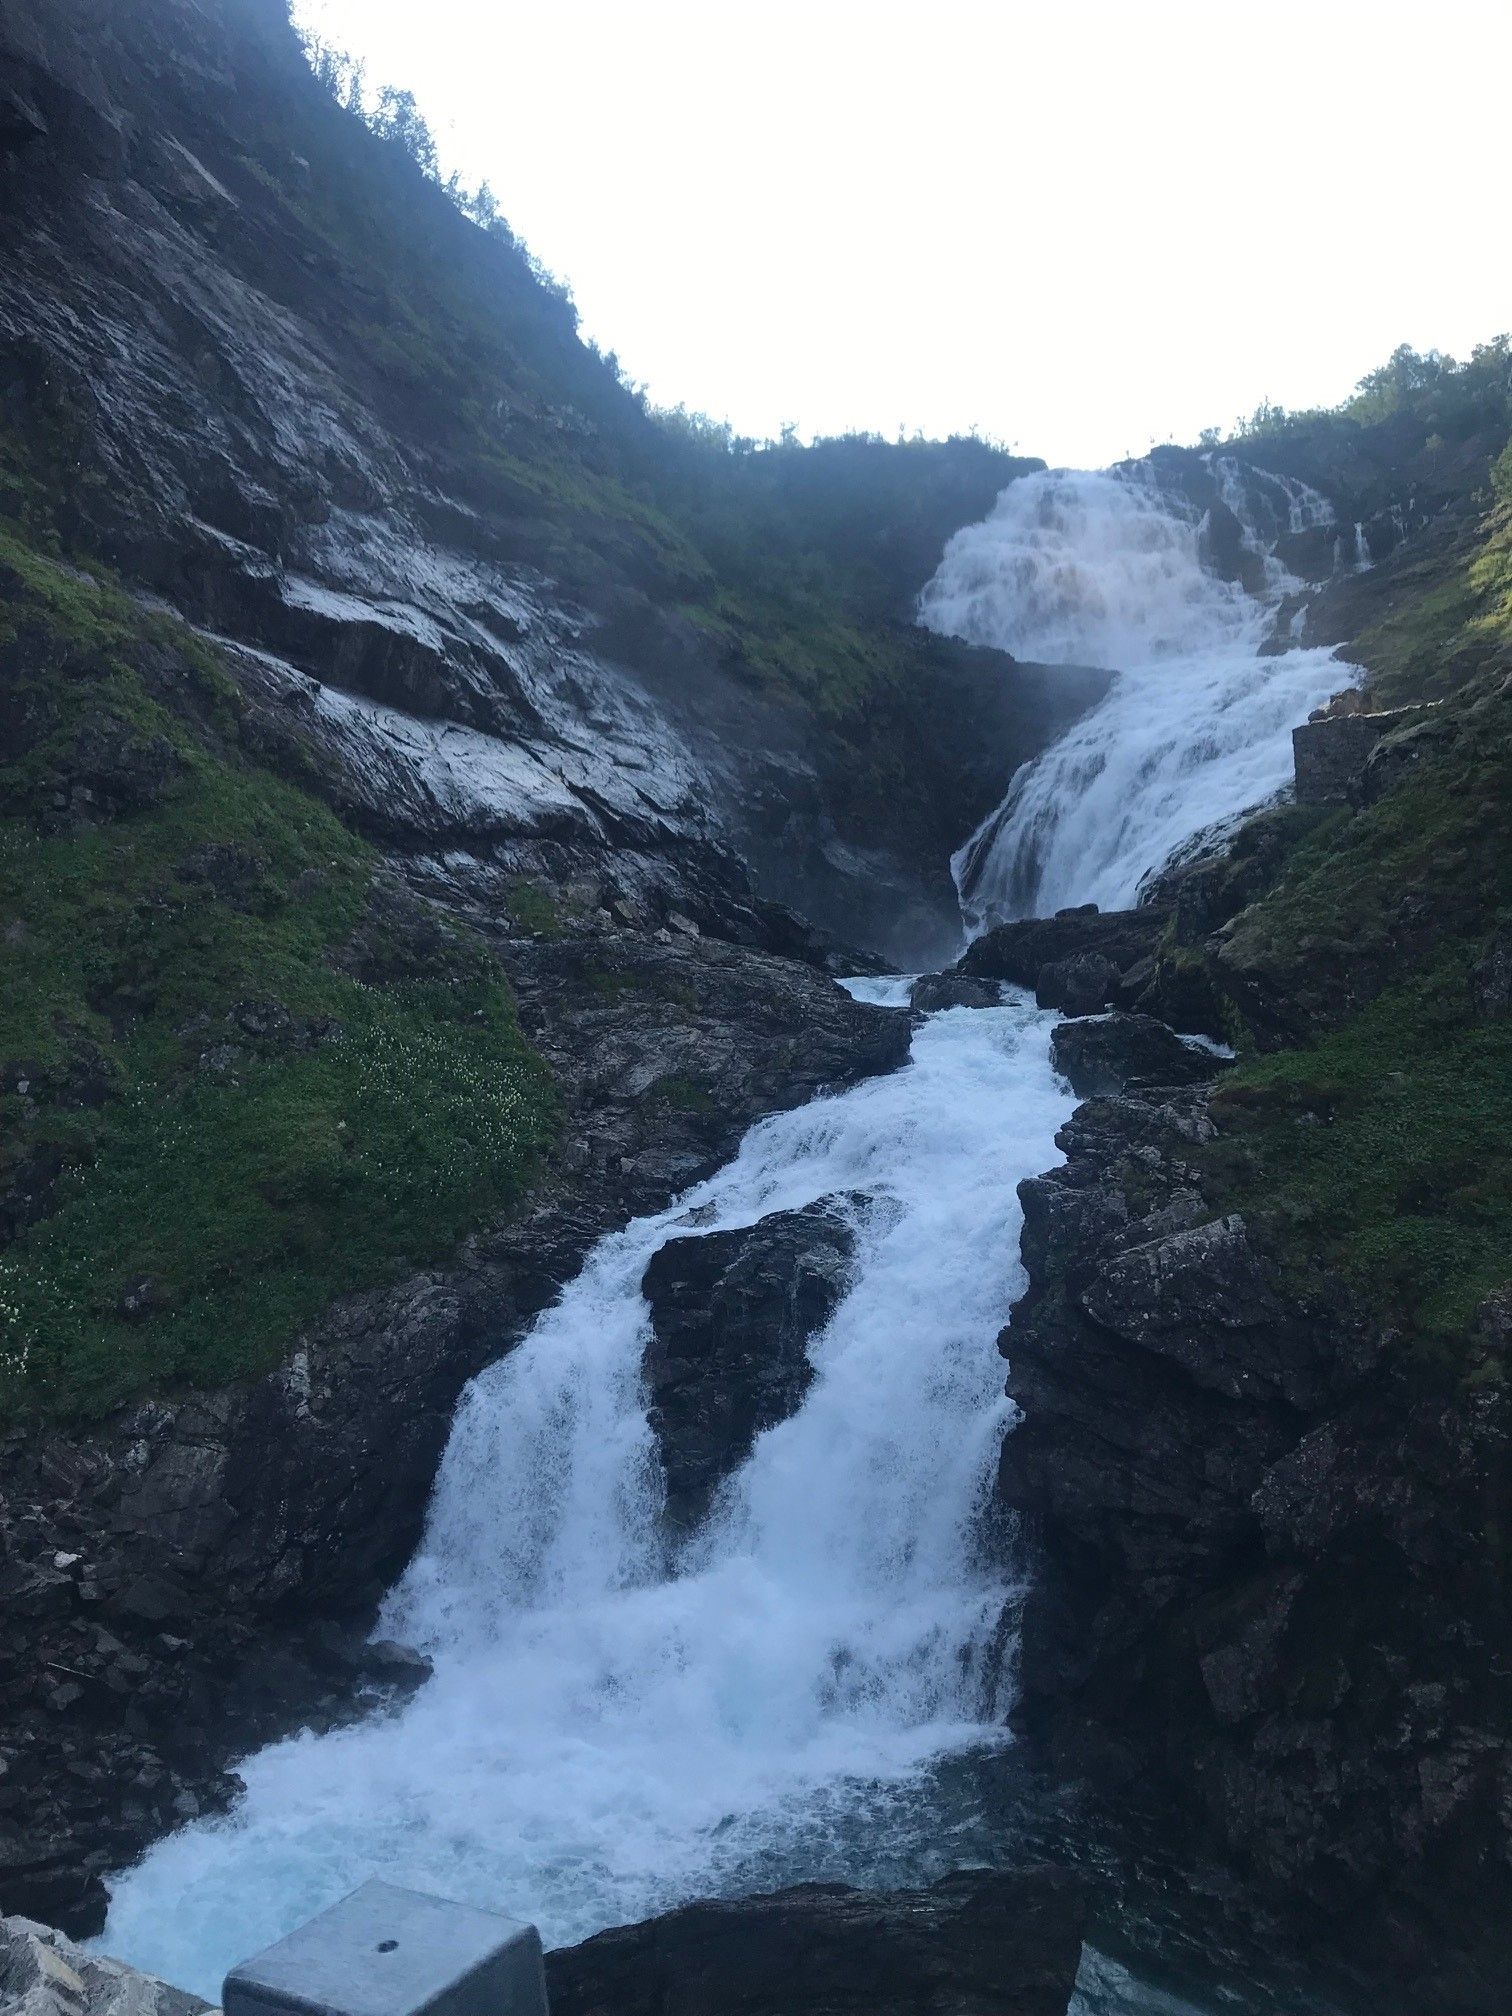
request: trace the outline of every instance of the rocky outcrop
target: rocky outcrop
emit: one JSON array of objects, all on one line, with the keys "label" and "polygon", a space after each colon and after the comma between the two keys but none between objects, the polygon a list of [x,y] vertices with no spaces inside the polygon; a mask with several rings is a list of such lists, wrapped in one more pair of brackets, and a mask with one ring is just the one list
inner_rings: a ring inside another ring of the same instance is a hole
[{"label": "rocky outcrop", "polygon": [[[938,934],[955,914],[945,861],[958,828],[991,808],[1011,771],[1102,690],[1041,667],[1023,682],[1005,656],[909,632],[911,666],[847,731],[767,691],[762,647],[711,616],[712,566],[690,540],[676,447],[577,330],[570,302],[542,282],[508,229],[482,231],[396,147],[374,137],[315,81],[277,0],[0,1],[0,420],[71,553],[99,558],[249,655],[246,677],[284,719],[337,755],[330,791],[368,824],[511,854],[515,871],[539,872],[554,841],[604,857],[634,846],[667,881],[690,844],[739,846],[769,892],[877,941],[895,918]],[[998,481],[963,474],[969,517],[1022,464],[1005,457]],[[894,536],[895,565],[917,567],[918,542]],[[895,583],[900,607],[923,579]]]},{"label": "rocky outcrop", "polygon": [[1316,805],[1371,803],[1388,788],[1388,777],[1410,765],[1425,746],[1435,746],[1447,731],[1430,705],[1374,711],[1322,711],[1293,730],[1296,797],[1299,803]]},{"label": "rocky outcrop", "polygon": [[814,1376],[807,1345],[827,1322],[844,1293],[853,1249],[855,1201],[835,1197],[795,1211],[776,1212],[741,1230],[672,1238],[652,1257],[643,1281],[653,1332],[643,1357],[651,1427],[657,1439],[665,1475],[667,1516],[676,1529],[689,1530],[703,1518],[720,1484],[746,1457],[757,1435],[795,1412]]},{"label": "rocky outcrop", "polygon": [[1263,1898],[1278,1900],[1377,1979],[1378,2007],[1478,2011],[1492,2007],[1512,1884],[1508,1676],[1512,1630],[1499,1537],[1508,1516],[1512,1410],[1490,1359],[1434,1368],[1409,1358],[1336,1278],[1303,1266],[1211,1199],[1209,1090],[1193,1086],[1092,1100],[1062,1130],[1065,1166],[1022,1186],[1029,1288],[1002,1338],[1023,1420],[1003,1445],[999,1497],[1032,1534],[1036,1576],[1023,1613],[1020,1722],[1057,1776],[1087,1776],[1111,1800],[1159,1789],[1174,1805],[1167,1839],[1220,1844]]},{"label": "rocky outcrop", "polygon": [[962,1871],[929,1888],[878,1895],[830,1884],[810,1884],[765,1896],[693,1904],[646,1923],[611,1931],[545,1957],[552,2016],[818,2016],[877,2016],[884,2010],[910,2011],[910,2016],[1065,2016],[1080,1960],[1084,1906],[1078,1881],[1065,1872],[1033,1869],[1019,1872]]},{"label": "rocky outcrop", "polygon": [[196,2016],[210,2007],[198,1998],[110,1959],[83,1952],[54,1929],[21,1917],[0,1918],[0,2006],[8,2016]]},{"label": "rocky outcrop", "polygon": [[1153,971],[1153,955],[1167,921],[1165,908],[1155,904],[1124,912],[1101,912],[1093,904],[1044,918],[1029,918],[997,926],[973,941],[956,969],[964,976],[1005,982],[1034,991],[1039,1004],[1074,1015],[1092,1015],[1107,1006],[1134,1006]]},{"label": "rocky outcrop", "polygon": [[910,992],[910,1006],[917,1014],[930,1014],[957,1007],[982,1008],[998,1005],[1001,999],[1001,988],[995,981],[977,978],[957,972],[923,974],[913,985]]},{"label": "rocky outcrop", "polygon": [[333,1720],[351,1712],[356,1694],[414,1680],[403,1661],[360,1645],[374,1602],[413,1548],[456,1398],[466,1379],[509,1348],[603,1233],[711,1171],[757,1116],[904,1061],[910,1036],[907,1015],[860,1005],[812,967],[690,935],[602,931],[504,944],[524,1020],[554,1068],[567,1110],[562,1161],[522,1218],[469,1240],[454,1266],[346,1299],[307,1332],[281,1368],[251,1385],[139,1403],[93,1429],[12,1432],[0,1445],[0,1703],[0,1902],[85,1932],[98,1926],[103,1899],[99,1877],[164,1829],[230,1797],[229,1759],[302,1718]]},{"label": "rocky outcrop", "polygon": [[1163,1022],[1151,1016],[1116,1012],[1058,1023],[1051,1035],[1051,1060],[1078,1095],[1084,1098],[1115,1092],[1132,1085],[1177,1086],[1195,1084],[1215,1077],[1225,1061],[1211,1050],[1178,1036]]}]

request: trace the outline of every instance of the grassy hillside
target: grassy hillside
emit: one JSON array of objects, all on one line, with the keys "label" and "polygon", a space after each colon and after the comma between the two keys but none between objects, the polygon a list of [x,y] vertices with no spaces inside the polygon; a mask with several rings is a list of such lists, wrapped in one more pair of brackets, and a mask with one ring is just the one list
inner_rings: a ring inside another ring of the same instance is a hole
[{"label": "grassy hillside", "polygon": [[0,1228],[14,1239],[0,1257],[0,1411],[92,1413],[135,1391],[217,1381],[264,1368],[333,1296],[445,1255],[464,1231],[518,1199],[553,1136],[553,1098],[546,1074],[522,1041],[505,980],[487,949],[384,888],[370,850],[295,782],[269,773],[240,748],[238,691],[197,638],[0,528],[0,676],[9,702],[0,750],[0,877],[6,982],[0,1014]]},{"label": "grassy hillside", "polygon": [[[1379,703],[1439,702],[1395,741],[1393,775],[1362,808],[1296,820],[1266,892],[1235,915],[1197,956],[1244,1057],[1214,1101],[1224,1134],[1210,1153],[1234,1204],[1255,1216],[1303,1266],[1317,1259],[1342,1267],[1417,1349],[1460,1356],[1475,1311],[1491,1291],[1512,1281],[1512,457],[1504,405],[1483,443],[1485,483],[1468,478],[1461,524],[1446,541],[1432,527],[1406,549],[1391,584],[1391,607],[1352,644]],[[1193,949],[1167,955],[1191,984]]]}]

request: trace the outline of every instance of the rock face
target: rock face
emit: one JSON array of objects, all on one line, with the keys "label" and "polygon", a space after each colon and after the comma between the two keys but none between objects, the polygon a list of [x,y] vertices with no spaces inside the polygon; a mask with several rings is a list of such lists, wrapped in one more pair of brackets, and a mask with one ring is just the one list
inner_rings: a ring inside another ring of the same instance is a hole
[{"label": "rock face", "polygon": [[1059,1008],[1072,1015],[1087,1015],[1112,1005],[1133,1006],[1150,975],[1147,966],[1166,923],[1166,910],[1154,905],[1125,912],[1100,912],[1093,906],[999,925],[975,940],[958,963],[962,975],[1005,982],[1034,991],[1041,1006]]},{"label": "rock face", "polygon": [[1037,1570],[1023,1616],[1020,1721],[1058,1777],[1087,1775],[1116,1801],[1128,1787],[1161,1788],[1175,1808],[1168,1839],[1217,1840],[1260,1893],[1312,1914],[1319,1937],[1387,1980],[1376,2007],[1475,2012],[1495,2006],[1512,1885],[1509,1821],[1512,1623],[1498,1539],[1512,1505],[1512,1409],[1499,1381],[1396,1363],[1391,1338],[1329,1276],[1300,1277],[1205,1195],[1209,1089],[1192,1086],[1092,1100],[1062,1130],[1065,1166],[1022,1185],[1029,1287],[1002,1338],[1023,1420],[1003,1445],[999,1495],[1032,1534]]},{"label": "rock face", "polygon": [[82,1952],[57,1931],[20,1917],[0,1920],[0,2006],[8,2016],[196,2016],[210,2006],[197,1998],[109,1959]]},{"label": "rock face", "polygon": [[1051,1034],[1052,1061],[1078,1095],[1088,1097],[1114,1092],[1134,1084],[1174,1086],[1199,1083],[1214,1077],[1224,1067],[1222,1058],[1175,1035],[1166,1024],[1150,1016],[1118,1013],[1059,1023]]},{"label": "rock face", "polygon": [[231,1796],[228,1761],[301,1718],[341,1719],[359,1688],[388,1688],[416,1677],[360,1646],[374,1603],[413,1548],[458,1392],[469,1377],[509,1348],[605,1231],[666,1199],[719,1164],[757,1116],[904,1061],[910,1040],[907,1015],[860,1005],[812,967],[698,937],[607,933],[518,943],[507,951],[524,1020],[554,1068],[567,1110],[565,1161],[522,1219],[470,1241],[454,1267],[343,1300],[303,1338],[286,1365],[253,1385],[133,1406],[94,1430],[13,1433],[0,1444],[0,1699],[6,1704],[0,1752],[0,1901],[82,1932],[97,1929],[104,1901],[99,1877],[173,1824]]},{"label": "rock face", "polygon": [[1002,992],[996,982],[972,977],[958,972],[923,974],[912,986],[909,1004],[916,1013],[929,1014],[956,1007],[980,1008],[998,1005]]},{"label": "rock face", "polygon": [[[919,635],[920,681],[900,681],[879,740],[897,739],[919,784],[890,828],[877,815],[878,778],[899,765],[763,694],[734,639],[680,613],[710,582],[708,564],[669,521],[625,494],[665,470],[666,443],[606,363],[578,340],[571,304],[538,281],[509,233],[485,233],[315,82],[278,0],[119,0],[103,14],[96,0],[0,1],[0,419],[36,469],[60,476],[64,537],[244,651],[273,735],[313,738],[330,754],[313,769],[354,818],[508,854],[514,872],[539,873],[561,843],[603,857],[633,847],[664,884],[690,840],[738,846],[772,893],[875,939],[893,914],[939,931],[955,914],[945,860],[960,821],[987,812],[1012,770],[1096,696],[1106,675],[1079,681],[1044,667],[1020,680],[1005,656]],[[900,606],[923,583],[899,582]]]},{"label": "rock face", "polygon": [[914,2016],[1065,2016],[1081,1955],[1083,1902],[1077,1882],[1062,1871],[960,1872],[927,1889],[878,1895],[818,1883],[740,1901],[699,1903],[545,1956],[552,2016],[878,2016],[889,2010]]},{"label": "rock face", "polygon": [[[1435,711],[1430,705],[1379,711],[1324,712],[1293,730],[1296,798],[1302,804],[1340,804],[1366,802],[1385,788],[1391,753],[1395,751],[1396,765],[1409,760],[1412,742],[1435,727]],[[1382,751],[1381,744],[1390,742],[1392,752]]]},{"label": "rock face", "polygon": [[720,1483],[742,1463],[758,1434],[796,1411],[814,1375],[806,1350],[844,1294],[854,1242],[852,1203],[835,1197],[800,1210],[772,1214],[743,1230],[671,1239],[653,1256],[643,1280],[654,1332],[643,1359],[650,1399],[649,1419],[662,1453],[669,1522],[684,1531],[700,1523]]}]

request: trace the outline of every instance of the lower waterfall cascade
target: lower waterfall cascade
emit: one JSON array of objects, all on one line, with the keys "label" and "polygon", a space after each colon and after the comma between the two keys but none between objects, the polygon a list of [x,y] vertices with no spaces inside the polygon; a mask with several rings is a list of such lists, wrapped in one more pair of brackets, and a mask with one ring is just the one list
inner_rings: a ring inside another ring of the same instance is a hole
[{"label": "lower waterfall cascade", "polygon": [[[1016,998],[995,1009],[949,1009],[921,1025],[905,1069],[757,1124],[732,1162],[669,1209],[609,1237],[518,1348],[475,1380],[460,1405],[419,1554],[388,1599],[380,1629],[423,1647],[435,1674],[406,1705],[335,1732],[289,1738],[244,1763],[245,1797],[229,1816],[191,1823],[116,1881],[102,1948],[210,1996],[225,1968],[373,1874],[534,1918],[553,1944],[704,1894],[917,1868],[942,1825],[929,1809],[929,1768],[945,1755],[1002,1741],[1011,1665],[999,1640],[1015,1574],[979,1532],[1000,1440],[1012,1417],[995,1337],[1021,1283],[1017,1181],[1058,1160],[1053,1136],[1075,1103],[1047,1057],[1052,1016]],[[650,1256],[667,1238],[723,1230],[842,1192],[864,1196],[851,1287],[812,1352],[819,1373],[798,1413],[761,1437],[699,1534],[669,1563],[659,1537],[658,1479],[639,1374],[648,1318],[639,1283]],[[907,982],[852,982],[858,996],[904,1008]]]},{"label": "lower waterfall cascade", "polygon": [[[888,1884],[926,1879],[973,1855],[939,1782],[943,1765],[1005,1744],[1020,1566],[987,1517],[999,1445],[1015,1417],[995,1341],[1023,1280],[1017,1182],[1058,1162],[1056,1132],[1077,1103],[1049,1061],[1050,1015],[1010,989],[996,1008],[944,1010],[921,1021],[905,1068],[755,1125],[730,1163],[668,1207],[609,1236],[517,1347],[472,1382],[459,1405],[418,1553],[385,1602],[378,1632],[424,1649],[434,1672],[411,1698],[333,1732],[276,1742],[239,1767],[247,1791],[229,1815],[190,1822],[114,1880],[101,1948],[212,1998],[227,1967],[374,1875],[533,1919],[553,1945],[687,1901],[819,1878]],[[986,522],[955,535],[920,606],[930,625],[1044,661],[1112,665],[1119,674],[1103,702],[1019,775],[955,862],[968,927],[1073,903],[1128,904],[1142,880],[1196,835],[1276,793],[1290,774],[1290,728],[1344,681],[1332,652],[1275,648],[1278,612],[1293,587],[1258,529],[1247,529],[1263,592],[1218,579],[1203,563],[1200,522],[1140,469],[1021,478]],[[817,1376],[794,1415],[761,1435],[698,1531],[674,1550],[663,1536],[660,1475],[640,1367],[650,1325],[641,1277],[659,1247],[841,1195],[855,1215],[857,1242],[846,1295],[810,1349]],[[1082,2013],[1185,2010],[1090,1949],[1076,2005]],[[905,1013],[909,979],[847,982],[856,997]],[[1293,486],[1283,501],[1294,530],[1328,509]]]},{"label": "lower waterfall cascade", "polygon": [[1293,777],[1291,730],[1349,679],[1332,650],[1294,646],[1282,613],[1297,614],[1303,587],[1274,555],[1281,536],[1332,522],[1328,503],[1302,485],[1253,471],[1244,482],[1230,458],[1213,458],[1218,501],[1237,523],[1249,586],[1219,576],[1207,559],[1209,519],[1144,462],[1100,472],[1058,471],[1024,477],[1005,490],[989,518],[954,535],[919,605],[927,626],[1034,661],[1105,667],[1117,675],[1107,695],[1046,752],[1017,771],[1002,802],[960,849],[953,863],[968,929],[1092,901],[1109,910],[1131,905],[1143,881],[1200,833],[1220,828],[1279,793]]}]

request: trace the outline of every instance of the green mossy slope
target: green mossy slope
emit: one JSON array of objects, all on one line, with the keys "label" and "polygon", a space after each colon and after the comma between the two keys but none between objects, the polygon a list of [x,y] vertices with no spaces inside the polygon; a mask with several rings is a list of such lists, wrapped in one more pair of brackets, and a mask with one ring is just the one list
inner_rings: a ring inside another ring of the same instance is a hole
[{"label": "green mossy slope", "polygon": [[1199,957],[1223,1001],[1242,1061],[1214,1098],[1222,1133],[1208,1158],[1226,1201],[1252,1215],[1299,1264],[1339,1267],[1416,1347],[1461,1350],[1477,1307],[1512,1278],[1512,515],[1512,459],[1505,450],[1494,474],[1503,496],[1466,542],[1421,564],[1415,591],[1353,648],[1370,669],[1376,698],[1442,702],[1389,748],[1397,774],[1372,802],[1299,828],[1266,892],[1236,915]]},{"label": "green mossy slope", "polygon": [[9,1413],[92,1414],[135,1392],[214,1382],[264,1369],[334,1296],[445,1255],[462,1234],[519,1199],[553,1134],[553,1092],[521,1037],[504,977],[484,946],[384,892],[371,851],[310,795],[249,760],[237,743],[237,690],[197,638],[0,531],[0,668],[11,705],[0,749],[0,875],[5,982],[0,1027],[0,1193],[14,1242],[0,1259],[0,1405]]}]

